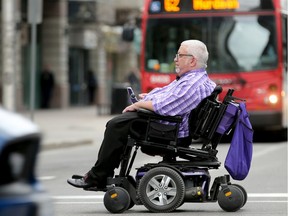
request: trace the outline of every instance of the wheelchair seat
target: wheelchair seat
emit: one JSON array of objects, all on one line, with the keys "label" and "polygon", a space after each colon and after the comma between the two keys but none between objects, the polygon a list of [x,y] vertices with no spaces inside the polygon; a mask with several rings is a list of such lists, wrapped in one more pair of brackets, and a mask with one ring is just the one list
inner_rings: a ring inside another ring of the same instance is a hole
[{"label": "wheelchair seat", "polygon": [[[208,166],[216,168],[220,166],[217,157],[217,146],[223,135],[229,131],[233,125],[235,112],[231,114],[231,118],[228,118],[228,122],[222,124],[221,120],[228,115],[224,115],[227,109],[227,107],[232,100],[231,96],[233,92],[232,90],[228,92],[223,102],[218,101],[217,97],[222,91],[222,86],[217,86],[214,90],[211,95],[202,100],[198,106],[190,112],[189,119],[189,137],[182,139],[177,137],[180,123],[182,120],[181,116],[162,116],[148,110],[140,109],[138,112],[142,119],[141,120],[146,127],[140,136],[140,132],[135,129],[139,123],[139,121],[135,123],[135,128],[132,123],[131,136],[135,141],[134,144],[140,146],[142,152],[152,156],[159,155],[163,157],[163,161],[175,162],[175,158],[179,158],[190,161],[191,165],[195,164],[199,165]],[[195,139],[201,139],[203,143],[202,148],[192,148],[190,147]],[[163,121],[172,123],[174,124],[164,124]],[[232,111],[236,112],[236,109]],[[221,128],[219,129],[221,123]]]}]

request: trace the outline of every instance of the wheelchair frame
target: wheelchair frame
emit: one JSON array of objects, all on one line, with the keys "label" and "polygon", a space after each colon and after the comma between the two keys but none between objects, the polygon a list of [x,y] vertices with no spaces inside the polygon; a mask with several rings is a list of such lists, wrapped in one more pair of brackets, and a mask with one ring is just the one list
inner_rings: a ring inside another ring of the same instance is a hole
[{"label": "wheelchair frame", "polygon": [[[107,180],[107,188],[105,189],[104,204],[107,210],[112,213],[120,213],[131,208],[135,205],[139,205],[143,204],[149,211],[156,212],[170,212],[178,208],[185,202],[218,202],[221,208],[226,211],[236,211],[243,207],[247,200],[247,194],[244,188],[240,185],[230,183],[230,175],[219,176],[215,178],[210,190],[210,178],[209,169],[218,169],[221,164],[216,157],[217,153],[217,147],[223,135],[228,134],[231,130],[237,117],[237,109],[230,109],[230,105],[235,108],[237,104],[236,100],[242,100],[232,96],[234,89],[229,89],[222,103],[217,100],[217,96],[222,92],[222,88],[217,86],[212,94],[206,98],[191,112],[189,121],[191,140],[200,138],[204,141],[201,149],[177,146],[179,125],[182,120],[181,116],[161,116],[146,110],[140,110],[139,113],[147,122],[148,126],[146,130],[144,139],[134,138],[130,135],[122,157],[119,174],[114,177]],[[144,165],[138,169],[135,178],[130,175],[131,170],[138,151],[142,147],[158,149],[165,152],[165,154],[174,156],[168,160],[164,159],[158,163],[149,163]],[[149,128],[151,123],[159,120],[173,122],[176,124],[175,133],[175,138],[167,142],[155,142],[149,134]],[[96,188],[88,188],[87,191],[100,191]],[[176,156],[184,160],[176,161]],[[167,184],[162,183],[166,180]]]}]

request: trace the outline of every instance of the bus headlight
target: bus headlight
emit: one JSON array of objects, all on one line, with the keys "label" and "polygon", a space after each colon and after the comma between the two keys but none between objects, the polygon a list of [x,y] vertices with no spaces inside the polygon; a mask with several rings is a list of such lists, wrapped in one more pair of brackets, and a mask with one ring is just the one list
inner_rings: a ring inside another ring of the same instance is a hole
[{"label": "bus headlight", "polygon": [[269,101],[269,103],[274,104],[276,104],[278,101],[278,96],[274,94],[271,94],[268,99]]}]

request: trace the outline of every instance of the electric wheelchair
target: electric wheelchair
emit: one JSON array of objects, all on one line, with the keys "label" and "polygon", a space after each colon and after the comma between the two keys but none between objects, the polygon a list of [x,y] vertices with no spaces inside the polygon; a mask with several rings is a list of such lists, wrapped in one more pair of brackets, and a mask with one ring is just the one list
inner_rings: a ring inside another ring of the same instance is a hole
[{"label": "electric wheelchair", "polygon": [[[242,100],[233,96],[234,89],[230,88],[222,102],[217,99],[222,90],[222,86],[217,86],[211,95],[204,99],[196,108],[191,111],[189,118],[189,124],[190,136],[188,140],[182,140],[177,137],[179,125],[182,120],[180,116],[161,116],[147,110],[139,110],[139,115],[144,118],[141,118],[147,126],[145,131],[137,130],[137,125],[132,132],[122,157],[119,174],[114,177],[107,180],[107,188],[105,189],[104,204],[107,210],[112,213],[121,213],[131,208],[135,205],[144,205],[150,212],[171,212],[178,208],[185,202],[217,202],[224,211],[236,211],[243,207],[247,200],[247,194],[244,188],[240,185],[231,183],[229,175],[220,176],[215,178],[212,186],[210,185],[211,177],[209,171],[211,169],[218,169],[221,164],[216,157],[217,153],[217,147],[223,135],[228,134],[233,128],[237,114],[237,100]],[[149,155],[159,155],[163,157],[163,160],[157,163],[148,163],[137,169],[135,179],[130,173],[139,148],[143,152]],[[201,148],[191,148],[192,140],[200,139],[203,143]],[[96,191],[99,189],[93,188],[83,190]],[[81,176],[74,175],[73,178],[80,178]],[[162,121],[173,123],[175,124],[166,124]]]}]

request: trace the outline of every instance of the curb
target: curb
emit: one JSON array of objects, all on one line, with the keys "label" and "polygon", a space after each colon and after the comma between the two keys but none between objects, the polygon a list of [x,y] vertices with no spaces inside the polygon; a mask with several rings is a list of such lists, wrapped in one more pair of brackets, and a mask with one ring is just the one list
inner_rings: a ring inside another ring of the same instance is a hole
[{"label": "curb", "polygon": [[55,149],[66,148],[78,146],[85,145],[91,145],[93,144],[93,140],[91,139],[82,139],[82,140],[60,141],[43,142],[41,146],[41,151],[51,150]]}]

